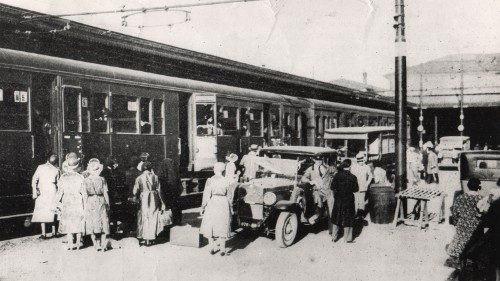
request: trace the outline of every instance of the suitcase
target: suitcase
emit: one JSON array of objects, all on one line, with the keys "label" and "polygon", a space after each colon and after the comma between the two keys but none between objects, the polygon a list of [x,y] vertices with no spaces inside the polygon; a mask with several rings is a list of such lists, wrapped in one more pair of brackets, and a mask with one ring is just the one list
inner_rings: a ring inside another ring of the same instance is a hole
[{"label": "suitcase", "polygon": [[175,226],[170,229],[170,243],[173,245],[192,247],[199,248],[206,244],[205,238],[203,238],[198,227],[193,227],[188,224],[187,225]]}]

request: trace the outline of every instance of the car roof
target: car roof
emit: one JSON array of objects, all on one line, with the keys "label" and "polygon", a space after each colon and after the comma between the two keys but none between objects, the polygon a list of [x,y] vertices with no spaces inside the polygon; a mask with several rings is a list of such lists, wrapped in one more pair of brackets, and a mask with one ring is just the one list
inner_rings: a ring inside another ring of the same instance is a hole
[{"label": "car roof", "polygon": [[325,147],[305,146],[272,146],[261,149],[261,152],[267,152],[286,153],[295,154],[314,155],[321,154],[336,153],[338,152],[334,149],[329,148]]},{"label": "car roof", "polygon": [[443,136],[445,137],[441,137],[440,140],[467,140],[471,138],[467,136]]},{"label": "car roof", "polygon": [[474,150],[470,151],[465,151],[460,154],[466,156],[469,158],[473,158],[476,156],[500,156],[500,150],[493,150],[479,151]]},{"label": "car roof", "polygon": [[382,131],[395,131],[395,127],[393,126],[368,126],[366,127],[344,127],[325,129],[325,133],[335,134],[336,133],[343,133],[341,134],[350,133],[356,133],[363,134]]}]

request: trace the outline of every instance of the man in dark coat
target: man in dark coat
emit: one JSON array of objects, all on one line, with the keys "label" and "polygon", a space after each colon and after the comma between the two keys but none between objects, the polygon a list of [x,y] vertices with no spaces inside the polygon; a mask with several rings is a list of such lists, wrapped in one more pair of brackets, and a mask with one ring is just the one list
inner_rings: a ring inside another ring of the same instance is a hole
[{"label": "man in dark coat", "polygon": [[182,210],[179,204],[179,197],[183,190],[180,182],[176,172],[175,164],[171,158],[166,158],[160,162],[155,171],[156,172],[160,182],[163,195],[166,201],[167,208],[171,209],[172,213],[172,219],[174,224],[181,225],[182,214]]},{"label": "man in dark coat", "polygon": [[351,163],[351,159],[345,159],[342,163],[337,173],[333,178],[330,188],[332,189],[334,196],[334,202],[331,219],[333,225],[332,234],[332,239],[334,242],[338,241],[338,235],[340,228],[344,228],[344,238],[347,243],[353,243],[353,228],[355,213],[355,208],[354,193],[359,190],[357,179],[350,171]]}]

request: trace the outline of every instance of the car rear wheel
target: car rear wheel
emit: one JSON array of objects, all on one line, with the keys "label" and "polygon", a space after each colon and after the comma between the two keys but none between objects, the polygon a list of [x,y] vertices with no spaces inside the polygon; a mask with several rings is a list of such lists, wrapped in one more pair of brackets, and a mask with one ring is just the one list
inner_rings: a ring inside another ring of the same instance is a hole
[{"label": "car rear wheel", "polygon": [[279,216],[276,224],[275,233],[275,240],[279,247],[284,248],[292,245],[296,237],[298,229],[298,218],[295,213],[287,212],[281,212]]}]

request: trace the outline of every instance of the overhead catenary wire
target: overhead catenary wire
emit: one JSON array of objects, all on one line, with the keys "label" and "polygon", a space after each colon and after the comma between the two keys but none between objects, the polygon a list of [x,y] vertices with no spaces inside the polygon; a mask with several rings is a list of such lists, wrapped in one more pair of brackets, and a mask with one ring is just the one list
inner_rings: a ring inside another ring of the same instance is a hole
[{"label": "overhead catenary wire", "polygon": [[86,16],[109,14],[123,13],[144,12],[159,11],[180,8],[185,8],[207,6],[227,4],[235,3],[250,2],[265,1],[263,0],[222,0],[220,1],[216,1],[201,3],[197,3],[179,4],[159,6],[153,7],[131,8],[127,9],[123,8],[119,9],[102,11],[95,11],[87,12],[71,13],[52,15],[45,14],[41,15],[26,14],[22,17],[27,20],[35,20],[39,19],[56,17],[59,18],[65,17]]}]

